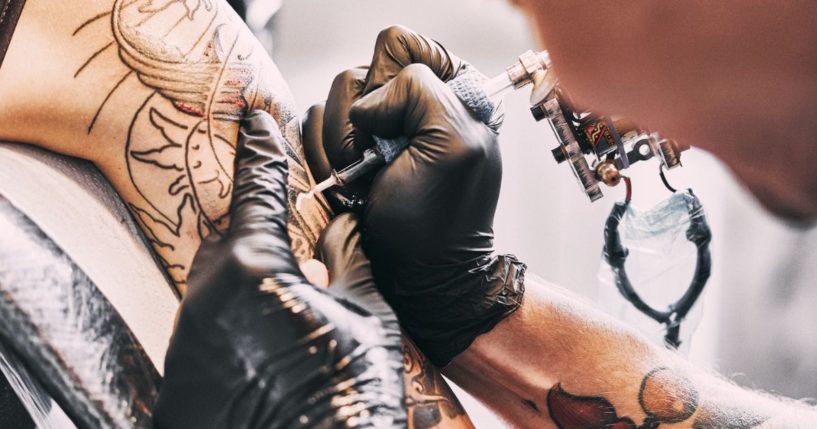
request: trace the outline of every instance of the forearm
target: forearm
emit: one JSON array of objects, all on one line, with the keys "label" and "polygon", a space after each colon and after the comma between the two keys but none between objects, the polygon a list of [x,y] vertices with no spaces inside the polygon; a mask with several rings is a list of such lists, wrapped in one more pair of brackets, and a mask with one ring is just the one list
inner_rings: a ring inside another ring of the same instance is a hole
[{"label": "forearm", "polygon": [[[513,424],[520,427],[601,428],[617,423],[623,428],[691,427],[696,429],[715,428],[778,428],[805,427],[817,418],[815,411],[797,403],[784,401],[739,388],[717,377],[696,369],[671,352],[649,342],[633,330],[595,310],[560,288],[537,279],[526,280],[526,298],[521,308],[490,332],[482,336],[446,370],[450,377],[468,389],[474,377],[490,380],[477,388],[503,392],[500,396],[474,392]],[[503,409],[507,403],[523,404],[527,411],[525,420]]]}]

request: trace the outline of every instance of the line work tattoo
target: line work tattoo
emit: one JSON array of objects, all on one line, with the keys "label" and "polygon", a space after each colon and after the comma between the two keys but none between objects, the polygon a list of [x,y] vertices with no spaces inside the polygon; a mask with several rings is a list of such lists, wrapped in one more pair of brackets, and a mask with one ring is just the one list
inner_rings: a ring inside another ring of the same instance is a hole
[{"label": "line work tattoo", "polygon": [[567,392],[559,382],[549,390],[546,400],[551,418],[559,429],[658,429],[663,424],[672,424],[687,421],[698,411],[698,416],[693,425],[693,429],[752,429],[765,422],[767,418],[744,412],[734,407],[715,407],[706,404],[699,408],[699,394],[689,379],[678,372],[666,367],[658,367],[648,372],[642,380],[638,397],[640,407],[645,414],[643,422],[639,426],[631,417],[618,415],[617,411],[611,402],[600,396],[581,396]]},{"label": "line work tattoo", "polygon": [[[304,161],[298,119],[290,109],[287,90],[270,68],[270,60],[235,15],[216,0],[114,0],[110,11],[100,12],[77,26],[74,36],[93,26],[97,30],[105,18],[110,22],[111,40],[98,46],[74,72],[74,79],[84,79],[90,66],[99,61],[115,60],[126,66],[127,72],[111,85],[88,124],[88,133],[92,134],[109,115],[122,115],[123,89],[141,85],[151,91],[138,100],[125,100],[133,104],[133,116],[124,140],[126,167],[137,197],[126,202],[177,286],[186,284],[188,265],[200,241],[211,234],[219,234],[228,226],[235,151],[239,121],[252,109],[263,109],[271,113],[281,127],[289,162],[290,208],[291,216],[289,231],[295,255],[300,261],[311,257],[318,235],[329,219],[328,205],[321,198],[299,211],[294,206],[296,195],[311,188],[311,179]],[[116,97],[116,108],[105,108]],[[275,97],[279,89],[284,97]]]},{"label": "line work tattoo", "polygon": [[[96,12],[72,32],[78,43],[89,42],[87,57],[70,71],[76,80],[90,88],[100,88],[97,72],[101,70],[112,80],[103,82],[95,115],[88,118],[87,134],[110,139],[105,133],[113,121],[128,129],[120,135],[126,172],[124,200],[180,292],[185,286],[190,262],[201,240],[212,234],[219,234],[228,226],[235,152],[239,123],[250,109],[266,109],[275,119],[284,138],[289,170],[289,235],[295,256],[300,262],[311,257],[320,232],[329,220],[330,209],[323,197],[311,200],[299,210],[295,206],[297,195],[310,190],[314,184],[306,166],[300,135],[300,123],[291,108],[288,89],[264,50],[224,2],[216,0],[111,0],[111,11]],[[405,354],[406,384],[411,395],[407,403],[416,428],[429,428],[447,419],[466,419],[464,410],[437,371],[408,341]]]},{"label": "line work tattoo", "polygon": [[[103,109],[111,97],[128,78],[134,74],[131,70],[130,72],[126,73],[122,78],[118,80],[114,86],[108,93],[100,105],[88,126],[88,133],[90,134],[93,129],[96,122]],[[79,74],[80,69],[76,74]]]},{"label": "line work tattoo", "polygon": [[72,36],[75,36],[91,24],[97,21],[110,15],[112,11],[107,11],[100,13],[82,23],[80,26],[78,26],[72,34]]},{"label": "line work tattoo", "polygon": [[110,42],[101,48],[89,57],[77,70],[74,75],[74,79],[99,55],[114,45],[114,42]]}]

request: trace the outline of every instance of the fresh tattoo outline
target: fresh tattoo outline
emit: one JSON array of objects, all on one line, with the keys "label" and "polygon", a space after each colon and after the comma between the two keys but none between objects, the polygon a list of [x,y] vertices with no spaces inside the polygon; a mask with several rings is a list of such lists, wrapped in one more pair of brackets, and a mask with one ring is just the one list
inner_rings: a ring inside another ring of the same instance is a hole
[{"label": "fresh tattoo outline", "polygon": [[[100,20],[109,20],[112,38],[94,50],[73,73],[75,80],[112,48],[127,69],[108,91],[88,125],[87,134],[94,132],[112,96],[133,78],[150,91],[136,108],[129,126],[125,143],[125,158],[129,179],[141,200],[125,201],[175,284],[181,288],[186,282],[188,262],[193,256],[177,249],[183,240],[202,240],[211,234],[219,234],[229,223],[229,204],[232,187],[232,165],[239,122],[250,109],[261,108],[270,112],[279,124],[285,139],[289,164],[290,206],[291,217],[289,230],[295,256],[301,260],[311,257],[318,235],[329,219],[329,206],[321,198],[305,210],[295,210],[295,195],[311,188],[311,179],[304,160],[298,119],[285,100],[277,99],[272,92],[261,51],[248,32],[242,32],[234,14],[219,10],[220,3],[215,0],[114,0],[111,10],[100,12],[82,23],[72,33],[73,38]],[[156,138],[134,138],[135,134]]]}]

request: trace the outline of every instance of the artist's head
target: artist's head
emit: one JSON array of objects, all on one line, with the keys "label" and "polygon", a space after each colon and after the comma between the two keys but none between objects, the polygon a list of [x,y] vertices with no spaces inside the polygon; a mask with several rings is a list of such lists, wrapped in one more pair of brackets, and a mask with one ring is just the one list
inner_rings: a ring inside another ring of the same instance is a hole
[{"label": "artist's head", "polygon": [[777,215],[790,218],[817,218],[817,149],[814,136],[817,131],[817,57],[813,54],[817,41],[817,2],[738,1],[613,1],[511,0],[528,14],[542,44],[550,53],[561,82],[578,104],[599,112],[625,115],[651,130],[712,152],[728,165],[764,206]]}]

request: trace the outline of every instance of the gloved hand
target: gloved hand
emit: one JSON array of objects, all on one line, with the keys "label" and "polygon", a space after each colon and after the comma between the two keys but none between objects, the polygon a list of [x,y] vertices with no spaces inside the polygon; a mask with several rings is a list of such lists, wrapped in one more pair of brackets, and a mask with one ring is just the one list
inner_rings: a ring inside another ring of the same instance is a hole
[{"label": "gloved hand", "polygon": [[189,292],[184,301],[165,362],[165,376],[153,415],[157,428],[237,428],[344,427],[353,422],[362,427],[405,427],[405,412],[400,331],[396,318],[373,284],[370,264],[361,251],[357,221],[352,214],[339,215],[324,231],[316,250],[328,267],[332,284],[330,289],[320,289],[306,282],[291,251],[287,230],[287,163],[276,123],[266,112],[255,112],[242,122],[238,143],[230,229],[224,237],[208,237],[194,260],[189,280]]},{"label": "gloved hand", "polygon": [[412,143],[393,162],[379,171],[370,182],[358,182],[356,191],[368,194],[368,203],[364,210],[364,247],[374,266],[378,285],[397,313],[404,328],[425,354],[438,366],[442,366],[468,347],[478,335],[488,331],[521,305],[525,266],[510,255],[494,255],[492,226],[500,188],[502,168],[496,130],[502,121],[499,114],[486,125],[475,118],[443,82],[472,67],[449,53],[437,43],[402,27],[390,27],[379,34],[371,68],[348,70],[335,79],[325,106],[313,106],[305,120],[303,133],[308,162],[318,181],[328,176],[331,168],[341,169],[359,157],[361,150],[371,144],[371,134],[388,139],[406,135]]}]

